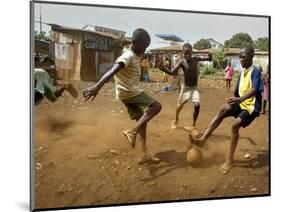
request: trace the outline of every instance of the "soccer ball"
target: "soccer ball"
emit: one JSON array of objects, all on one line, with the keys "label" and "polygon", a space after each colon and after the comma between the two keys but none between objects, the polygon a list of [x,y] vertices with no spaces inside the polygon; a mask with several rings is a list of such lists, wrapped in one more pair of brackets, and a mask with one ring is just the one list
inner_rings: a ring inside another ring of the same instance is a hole
[{"label": "soccer ball", "polygon": [[186,159],[188,163],[189,164],[193,167],[197,167],[201,164],[202,160],[202,153],[200,149],[196,147],[192,147],[187,153],[186,155]]}]

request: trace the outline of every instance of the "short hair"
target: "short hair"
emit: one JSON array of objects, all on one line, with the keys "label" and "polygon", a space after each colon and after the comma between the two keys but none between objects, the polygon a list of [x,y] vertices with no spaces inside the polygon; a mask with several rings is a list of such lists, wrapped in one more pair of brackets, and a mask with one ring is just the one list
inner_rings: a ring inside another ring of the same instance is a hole
[{"label": "short hair", "polygon": [[192,45],[189,43],[184,43],[183,46],[183,50],[185,48],[192,49]]},{"label": "short hair", "polygon": [[254,48],[251,46],[244,46],[246,47],[242,47],[241,50],[244,49],[247,54],[249,54],[250,57],[254,57],[255,51],[254,53]]},{"label": "short hair", "polygon": [[132,35],[132,41],[133,43],[136,42],[138,43],[147,41],[150,42],[151,38],[150,40],[150,36],[149,34],[146,30],[142,28],[139,28],[135,30]]}]

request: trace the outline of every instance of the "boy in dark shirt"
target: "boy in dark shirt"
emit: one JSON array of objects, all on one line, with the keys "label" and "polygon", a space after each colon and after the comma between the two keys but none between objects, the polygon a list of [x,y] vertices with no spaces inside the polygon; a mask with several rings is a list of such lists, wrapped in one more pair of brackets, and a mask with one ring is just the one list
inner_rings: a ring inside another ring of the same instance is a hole
[{"label": "boy in dark shirt", "polygon": [[166,67],[162,65],[159,69],[171,75],[175,74],[179,68],[182,68],[184,75],[184,82],[181,87],[181,91],[179,97],[175,115],[175,120],[173,120],[171,128],[176,130],[179,117],[179,115],[185,103],[191,98],[194,105],[193,121],[192,127],[186,127],[184,128],[190,131],[195,135],[200,134],[196,128],[196,122],[199,114],[200,108],[200,97],[199,92],[197,87],[199,71],[198,64],[199,61],[212,61],[212,55],[210,54],[206,57],[196,57],[192,56],[192,45],[186,42],[183,46],[183,52],[184,58],[178,62],[174,68],[171,71]]}]

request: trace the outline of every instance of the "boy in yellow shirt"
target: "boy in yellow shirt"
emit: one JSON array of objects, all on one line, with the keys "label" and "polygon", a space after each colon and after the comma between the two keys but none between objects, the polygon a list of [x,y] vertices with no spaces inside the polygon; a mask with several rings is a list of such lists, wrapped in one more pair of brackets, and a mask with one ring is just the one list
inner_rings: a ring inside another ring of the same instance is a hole
[{"label": "boy in yellow shirt", "polygon": [[[141,147],[143,154],[139,161],[139,164],[150,162],[159,162],[158,158],[148,155],[146,151],[146,133],[147,123],[161,111],[161,104],[145,93],[139,86],[139,82],[141,73],[140,64],[141,57],[150,43],[150,37],[147,31],[141,28],[134,30],[132,37],[132,44],[130,49],[122,54],[115,62],[112,68],[94,85],[86,89],[83,93],[83,95],[87,102],[91,98],[93,99],[97,96],[98,92],[101,88],[110,78],[114,76],[116,88],[116,95],[117,99],[121,100],[127,108],[130,118],[137,121],[137,126],[123,132],[123,133],[131,146],[134,149],[137,135],[140,135]],[[148,108],[145,112],[142,108]]]},{"label": "boy in yellow shirt", "polygon": [[199,147],[203,147],[208,138],[212,133],[221,123],[223,119],[231,116],[235,117],[234,121],[231,127],[231,141],[229,149],[226,157],[226,161],[222,165],[220,170],[222,174],[227,174],[233,166],[233,160],[235,151],[238,143],[239,135],[239,131],[242,126],[244,128],[251,124],[254,119],[259,116],[261,110],[262,96],[262,90],[263,90],[261,77],[261,73],[257,68],[253,66],[254,49],[251,47],[245,47],[240,50],[240,62],[244,70],[242,70],[238,79],[235,91],[234,96],[226,99],[226,104],[223,105],[220,110],[212,120],[201,138],[194,138],[190,135],[191,142],[199,146]]}]

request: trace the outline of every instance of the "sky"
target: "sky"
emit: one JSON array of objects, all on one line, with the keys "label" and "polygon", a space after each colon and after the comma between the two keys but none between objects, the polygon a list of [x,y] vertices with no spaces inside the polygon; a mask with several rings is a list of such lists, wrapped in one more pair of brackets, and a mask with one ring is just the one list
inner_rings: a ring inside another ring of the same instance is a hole
[{"label": "sky", "polygon": [[[269,37],[268,33],[268,18],[260,17],[252,17],[209,14],[181,12],[174,12],[156,11],[129,9],[111,8],[105,8],[88,6],[66,5],[35,3],[34,20],[35,18],[35,31],[40,31],[40,24],[36,22],[40,20],[40,4],[41,6],[41,15],[43,23],[52,23],[65,26],[80,28],[88,24],[113,28],[127,32],[126,36],[130,36],[134,29],[141,27],[147,30],[151,36],[151,44],[148,49],[150,49],[169,45],[169,43],[160,39],[154,35],[158,33],[165,34],[174,34],[180,37],[186,42],[193,44],[202,38],[212,38],[215,40],[224,44],[224,41],[229,39],[235,34],[239,32],[243,32],[247,33],[255,40],[260,37]],[[50,28],[48,25],[42,24],[43,31],[49,32]]]}]

